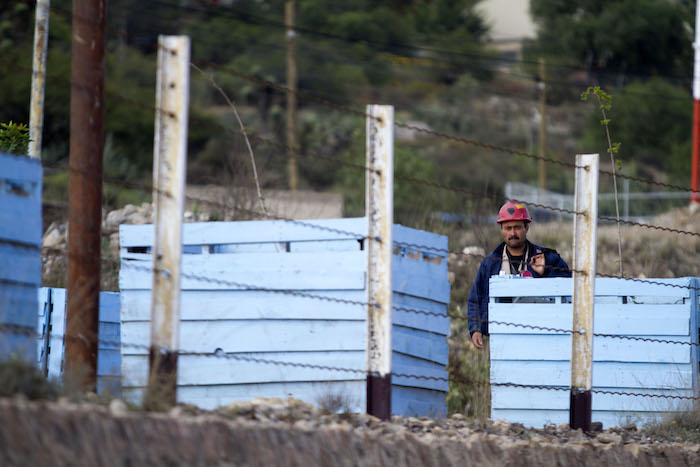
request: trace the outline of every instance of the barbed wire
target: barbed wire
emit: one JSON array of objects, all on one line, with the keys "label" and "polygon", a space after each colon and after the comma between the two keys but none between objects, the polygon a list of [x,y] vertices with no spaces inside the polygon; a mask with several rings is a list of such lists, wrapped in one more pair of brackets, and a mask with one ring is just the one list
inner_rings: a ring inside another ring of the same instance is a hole
[{"label": "barbed wire", "polygon": [[[180,356],[193,356],[249,362],[270,365],[332,371],[343,372],[366,376],[379,374],[365,369],[349,368],[309,363],[284,361],[255,357],[233,353],[204,352],[179,349],[179,350],[172,349]],[[392,377],[400,377],[428,381],[492,386],[561,391],[569,392],[572,388],[568,387],[534,385],[508,382],[486,381],[453,376],[443,377],[394,372],[390,372]],[[85,336],[74,336],[50,332],[46,333],[40,333],[32,327],[13,324],[0,323],[0,331],[37,338],[46,336],[56,338],[85,341]],[[626,396],[688,400],[700,400],[700,397],[687,396],[637,393],[592,389],[592,393]],[[98,338],[98,344],[149,351],[152,349],[149,345],[125,342],[118,340]],[[682,388],[663,388],[668,391],[680,391]]]},{"label": "barbed wire", "polygon": [[619,219],[613,217],[603,216],[598,216],[598,219],[610,221],[622,224],[632,225],[633,226],[657,230],[666,231],[674,233],[687,235],[700,237],[700,233],[691,231],[687,231],[678,229],[665,227],[651,224],[642,223],[631,221]]}]

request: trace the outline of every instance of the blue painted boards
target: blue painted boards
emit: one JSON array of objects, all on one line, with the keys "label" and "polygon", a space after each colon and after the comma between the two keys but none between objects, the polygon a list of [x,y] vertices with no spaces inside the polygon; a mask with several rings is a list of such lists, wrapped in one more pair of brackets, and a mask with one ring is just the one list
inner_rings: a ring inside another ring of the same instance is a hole
[{"label": "blue painted boards", "polygon": [[[37,325],[37,332],[36,347],[38,356],[37,361],[38,366],[47,377],[53,379],[61,379],[63,374],[64,356],[64,337],[66,321],[66,290],[58,288],[40,288],[39,293],[39,317]],[[121,396],[120,308],[119,292],[100,292],[99,325],[98,333],[99,337],[98,351],[97,390],[99,394],[107,394],[117,397]]]},{"label": "blue painted boards", "polygon": [[[210,408],[256,397],[294,397],[316,404],[330,396],[344,395],[352,410],[361,411],[365,409],[366,329],[365,287],[367,260],[365,247],[366,223],[365,218],[300,221],[259,221],[185,224],[183,234],[184,252],[182,270],[180,349],[186,352],[206,352],[209,356],[181,355],[178,364],[178,400]],[[396,247],[393,264],[394,306],[444,315],[419,314],[395,309],[393,315],[393,371],[399,373],[446,378],[449,288],[446,258],[425,247]],[[147,382],[147,349],[150,342],[151,261],[152,225],[121,227],[121,334],[123,345],[122,373],[125,396],[139,400]],[[398,377],[393,379],[392,410],[398,414],[444,414],[447,383]],[[446,249],[448,238],[395,225],[395,241]],[[266,363],[260,360],[327,366],[336,370]],[[337,300],[317,299],[315,295]]]},{"label": "blue painted boards", "polygon": [[[569,420],[569,391],[571,376],[571,334],[490,323],[491,363],[491,382],[567,388],[567,391],[499,386],[492,386],[492,418],[501,418],[534,426],[541,426],[546,423],[563,423]],[[691,343],[698,343],[698,317],[697,292],[687,287],[697,287],[697,278],[665,279],[652,279],[656,284],[617,279],[596,279],[595,290],[594,333],[609,334]],[[593,354],[593,389],[656,395],[692,396],[697,393],[698,346],[595,336]],[[493,276],[490,283],[489,320],[559,329],[572,329],[571,278],[531,279],[508,276]],[[601,421],[606,426],[618,426],[629,422],[642,423],[655,420],[668,412],[687,408],[680,400],[593,393],[593,421]]]},{"label": "blue painted boards", "polygon": [[40,250],[42,242],[41,194],[42,186],[42,168],[39,162],[28,157],[0,154],[0,324],[6,325],[0,329],[0,359],[6,359],[15,354],[31,362],[36,359],[33,333],[37,319],[37,289],[41,283],[41,263]]}]

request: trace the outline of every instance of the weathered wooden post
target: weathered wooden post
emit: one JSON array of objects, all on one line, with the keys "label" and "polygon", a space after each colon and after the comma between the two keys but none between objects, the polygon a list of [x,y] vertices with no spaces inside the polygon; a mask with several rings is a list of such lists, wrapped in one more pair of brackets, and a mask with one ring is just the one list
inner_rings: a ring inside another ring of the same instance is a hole
[{"label": "weathered wooden post", "polygon": [[367,156],[366,194],[366,214],[368,225],[367,252],[368,257],[367,290],[368,313],[367,318],[367,413],[388,421],[391,416],[391,387],[392,267],[393,189],[393,106],[368,105],[367,110],[366,140]]},{"label": "weathered wooden post", "polygon": [[576,155],[575,186],[575,200],[574,209],[577,213],[574,218],[573,259],[573,321],[571,371],[572,371],[570,404],[570,425],[572,429],[582,428],[585,432],[591,430],[593,342],[595,285],[596,266],[597,208],[599,158],[598,154]]},{"label": "weathered wooden post", "polygon": [[153,279],[151,317],[151,345],[149,357],[149,385],[144,405],[157,409],[173,405],[176,401],[176,395],[180,302],[180,275],[182,248],[182,222],[184,209],[189,91],[190,42],[187,36],[160,36],[158,54],[153,181],[154,217]]},{"label": "weathered wooden post", "polygon": [[41,159],[41,149],[43,128],[46,66],[46,62],[49,28],[49,16],[50,0],[37,0],[36,6],[34,40],[33,59],[33,68],[31,89],[30,118],[29,132],[30,140],[28,148],[28,152],[30,157]]}]

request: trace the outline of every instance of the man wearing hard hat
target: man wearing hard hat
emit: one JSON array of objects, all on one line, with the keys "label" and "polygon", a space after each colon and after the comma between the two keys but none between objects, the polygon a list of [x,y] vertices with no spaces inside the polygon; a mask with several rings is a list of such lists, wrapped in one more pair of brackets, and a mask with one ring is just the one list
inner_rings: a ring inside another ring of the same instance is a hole
[{"label": "man wearing hard hat", "polygon": [[495,250],[482,261],[468,298],[468,324],[472,342],[478,349],[488,348],[488,324],[489,278],[494,275],[502,274],[507,275],[519,275],[525,277],[570,277],[571,273],[567,264],[556,251],[535,245],[527,240],[527,234],[529,230],[529,224],[532,220],[526,207],[521,203],[514,201],[509,201],[501,207],[497,220],[504,240]]}]

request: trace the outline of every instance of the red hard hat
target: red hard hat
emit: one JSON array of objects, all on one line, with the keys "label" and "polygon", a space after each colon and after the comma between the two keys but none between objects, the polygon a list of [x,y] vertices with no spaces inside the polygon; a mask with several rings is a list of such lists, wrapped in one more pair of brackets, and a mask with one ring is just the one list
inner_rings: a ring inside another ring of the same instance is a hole
[{"label": "red hard hat", "polygon": [[531,222],[532,220],[526,207],[522,204],[518,202],[514,201],[509,201],[502,206],[499,212],[497,223],[509,221],[518,221]]}]

